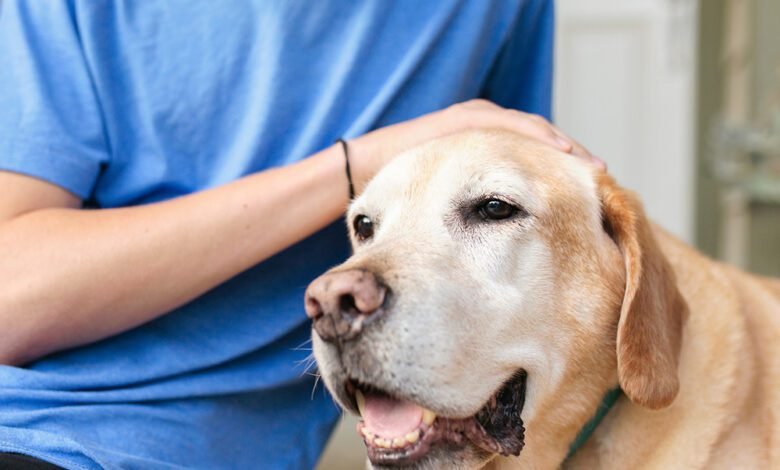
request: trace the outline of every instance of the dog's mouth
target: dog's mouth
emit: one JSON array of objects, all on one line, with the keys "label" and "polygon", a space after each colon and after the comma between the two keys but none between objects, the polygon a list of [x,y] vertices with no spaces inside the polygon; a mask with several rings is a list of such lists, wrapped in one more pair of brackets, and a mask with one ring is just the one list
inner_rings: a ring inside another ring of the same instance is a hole
[{"label": "dog's mouth", "polygon": [[519,455],[524,445],[524,427],[521,414],[525,399],[526,371],[520,371],[500,388],[476,414],[467,418],[449,418],[437,415],[433,412],[410,401],[398,399],[382,391],[366,385],[348,381],[346,385],[347,394],[354,400],[363,419],[358,424],[357,429],[366,444],[369,460],[375,465],[399,466],[413,463],[425,457],[434,446],[443,445],[459,448],[470,443],[485,451],[502,455]]}]

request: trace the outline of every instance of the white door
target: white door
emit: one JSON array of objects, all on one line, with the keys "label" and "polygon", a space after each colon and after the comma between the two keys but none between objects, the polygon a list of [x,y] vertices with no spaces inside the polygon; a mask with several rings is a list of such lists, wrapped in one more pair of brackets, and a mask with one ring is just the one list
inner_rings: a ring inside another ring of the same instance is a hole
[{"label": "white door", "polygon": [[557,0],[555,84],[555,120],[563,129],[604,160],[619,183],[639,193],[651,218],[686,241],[693,242],[694,154],[695,131],[694,112],[694,84],[696,64],[696,0]]}]

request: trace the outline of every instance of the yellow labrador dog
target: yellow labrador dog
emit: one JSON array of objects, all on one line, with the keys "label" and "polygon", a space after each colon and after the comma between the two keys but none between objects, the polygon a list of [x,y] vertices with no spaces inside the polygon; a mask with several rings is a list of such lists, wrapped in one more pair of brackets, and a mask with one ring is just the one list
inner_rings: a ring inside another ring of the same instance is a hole
[{"label": "yellow labrador dog", "polygon": [[780,468],[780,281],[758,278],[708,259],[648,222],[636,197],[589,164],[513,134],[500,131],[473,131],[435,141],[400,156],[377,175],[347,212],[355,255],[313,282],[306,293],[306,311],[313,320],[313,349],[325,384],[344,408],[362,416],[359,426],[372,468],[523,469],[581,468],[586,469],[743,469]]}]

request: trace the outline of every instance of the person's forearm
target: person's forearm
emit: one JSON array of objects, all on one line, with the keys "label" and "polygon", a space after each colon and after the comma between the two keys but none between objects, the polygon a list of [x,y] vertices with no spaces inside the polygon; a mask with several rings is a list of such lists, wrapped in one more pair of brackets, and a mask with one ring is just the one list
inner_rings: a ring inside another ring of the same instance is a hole
[{"label": "person's forearm", "polygon": [[[348,191],[342,149],[335,145],[294,165],[249,176],[228,185],[161,203],[129,208],[90,211],[50,207],[76,207],[75,198],[58,196],[53,201],[39,200],[34,192],[5,204],[0,201],[0,364],[20,364],[52,352],[92,342],[128,330],[176,308],[244,270],[290,246],[338,218],[346,208]],[[483,100],[472,100],[408,121],[373,131],[350,142],[352,173],[358,194],[377,171],[403,150],[440,136],[472,128],[497,128],[516,132],[592,160],[588,152],[540,117],[498,107]]]},{"label": "person's forearm", "polygon": [[189,301],[233,276],[317,231],[338,218],[349,200],[341,148],[332,147],[297,164],[256,174],[217,188],[159,203],[128,208],[99,210],[47,209],[26,214],[0,225],[0,245],[3,259],[0,263],[0,356],[0,363],[21,364],[51,352],[95,341],[140,325]]}]

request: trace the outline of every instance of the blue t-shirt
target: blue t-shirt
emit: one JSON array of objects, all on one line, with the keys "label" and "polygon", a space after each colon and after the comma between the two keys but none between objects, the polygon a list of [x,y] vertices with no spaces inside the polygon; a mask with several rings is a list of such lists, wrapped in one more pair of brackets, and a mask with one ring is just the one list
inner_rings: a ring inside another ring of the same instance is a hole
[{"label": "blue t-shirt", "polygon": [[[157,202],[223,184],[254,172],[294,162],[328,146],[339,136],[351,137],[476,97],[485,97],[499,104],[549,116],[553,17],[551,0],[376,1],[328,0],[251,1],[169,0],[163,2],[108,0],[6,0],[0,3],[0,169],[31,175],[63,187],[82,198],[89,207],[108,208]],[[313,379],[304,373],[310,329],[302,307],[302,293],[311,279],[349,255],[344,230],[340,221],[182,307],[140,327],[96,343],[54,354],[22,367],[0,366],[0,450],[29,454],[71,469],[135,469],[312,468],[339,412],[321,386],[312,393]],[[102,279],[95,279],[94,289],[104,289]]]}]

